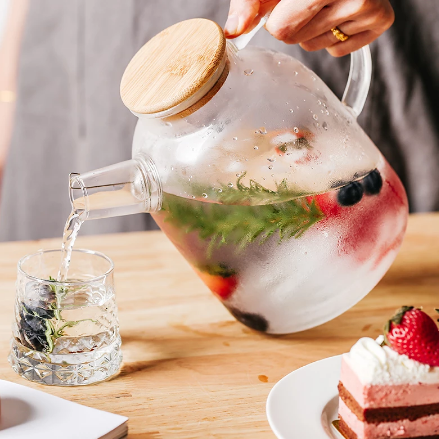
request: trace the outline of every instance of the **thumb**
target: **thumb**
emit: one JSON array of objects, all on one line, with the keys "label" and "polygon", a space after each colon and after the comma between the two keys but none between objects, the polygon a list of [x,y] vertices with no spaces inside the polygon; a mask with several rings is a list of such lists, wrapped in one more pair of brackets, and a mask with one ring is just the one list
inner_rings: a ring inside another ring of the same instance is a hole
[{"label": "thumb", "polygon": [[231,0],[228,18],[224,28],[224,33],[227,38],[234,38],[244,33],[249,27],[259,13],[260,5],[260,0]]}]

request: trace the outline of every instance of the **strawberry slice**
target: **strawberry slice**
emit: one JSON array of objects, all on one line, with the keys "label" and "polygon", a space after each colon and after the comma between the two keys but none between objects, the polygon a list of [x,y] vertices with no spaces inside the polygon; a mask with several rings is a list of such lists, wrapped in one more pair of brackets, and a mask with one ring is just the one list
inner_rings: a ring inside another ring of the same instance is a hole
[{"label": "strawberry slice", "polygon": [[386,342],[393,350],[402,355],[406,355],[413,360],[435,367],[439,366],[439,331],[437,326],[433,319],[424,312],[411,306],[402,306],[388,322],[385,327],[384,332],[386,338]]},{"label": "strawberry slice", "polygon": [[197,274],[211,291],[215,294],[222,300],[227,300],[233,293],[236,289],[238,282],[236,271],[223,264],[216,265],[211,265],[200,267],[199,269],[193,268]]},{"label": "strawberry slice", "polygon": [[293,130],[281,130],[275,131],[271,133],[271,138],[270,142],[275,145],[275,151],[279,156],[283,156],[285,154],[289,151],[294,150],[311,149],[311,146],[308,140],[314,136],[310,131],[298,129],[297,132]]}]

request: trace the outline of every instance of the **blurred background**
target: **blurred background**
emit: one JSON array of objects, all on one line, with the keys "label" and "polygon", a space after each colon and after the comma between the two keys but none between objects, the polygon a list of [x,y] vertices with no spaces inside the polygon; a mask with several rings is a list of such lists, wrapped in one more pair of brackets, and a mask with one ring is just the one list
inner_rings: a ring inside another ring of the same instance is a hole
[{"label": "blurred background", "polygon": [[[136,119],[123,105],[119,96],[119,83],[123,72],[130,59],[143,44],[163,29],[181,20],[196,17],[205,17],[224,25],[229,7],[227,0],[0,0],[0,240],[19,240],[61,236],[63,227],[70,210],[68,195],[68,176],[70,172],[83,172],[131,158],[132,137]],[[439,3],[422,0],[393,0],[396,20],[392,28],[371,45],[374,64],[373,82],[366,106],[359,122],[398,173],[407,190],[412,211],[430,211],[439,209],[439,148],[439,33],[437,22],[439,15]],[[311,68],[341,97],[347,78],[350,57],[334,59],[325,52],[307,53],[297,46],[289,46],[276,40],[263,29],[251,43],[291,54]],[[97,221],[87,221],[80,233],[102,233],[152,229],[156,227],[149,215],[142,214]]]},{"label": "blurred background", "polygon": [[6,19],[9,4],[9,0],[4,0],[4,1],[0,3],[0,39],[3,34],[4,26]]}]

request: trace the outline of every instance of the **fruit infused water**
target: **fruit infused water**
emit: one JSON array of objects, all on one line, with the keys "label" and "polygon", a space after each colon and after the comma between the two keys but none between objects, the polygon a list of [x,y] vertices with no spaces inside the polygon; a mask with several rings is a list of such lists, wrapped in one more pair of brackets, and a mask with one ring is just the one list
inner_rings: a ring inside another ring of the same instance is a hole
[{"label": "fruit infused water", "polygon": [[[344,312],[368,293],[384,274],[395,257],[403,238],[408,213],[406,195],[399,179],[357,122],[368,88],[367,58],[362,51],[353,56],[353,75],[348,88],[349,98],[342,104],[321,79],[297,60],[284,54],[249,46],[239,52],[226,44],[220,77],[207,94],[204,86],[189,98],[192,106],[180,107],[186,102],[174,102],[175,108],[162,101],[160,108],[146,109],[164,89],[151,87],[143,79],[151,66],[147,43],[128,67],[121,86],[122,100],[139,117],[133,140],[133,159],[75,176],[70,185],[73,209],[84,209],[84,220],[144,212],[149,212],[204,282],[239,321],[254,329],[270,333],[291,333],[321,324]],[[144,273],[145,294],[148,294],[148,273]],[[168,64],[164,63],[162,80],[167,78]]]},{"label": "fruit infused water", "polygon": [[115,298],[112,261],[103,254],[86,250],[76,250],[70,251],[68,279],[61,281],[56,280],[50,275],[58,271],[62,250],[45,250],[25,257],[19,262],[15,308],[15,317],[9,360],[14,370],[28,380],[43,384],[67,386],[90,384],[105,380],[117,373],[122,359],[120,347],[121,346]]},{"label": "fruit infused water", "polygon": [[153,216],[161,228],[190,263],[197,274],[238,320],[256,330],[272,333],[288,333],[303,330],[324,322],[344,312],[370,291],[386,272],[400,247],[406,226],[407,199],[401,182],[385,160],[381,159],[377,167],[359,179],[345,183],[340,187],[321,194],[261,205],[247,205],[250,197],[278,200],[282,194],[282,186],[276,191],[265,190],[261,185],[243,186],[239,179],[235,186],[222,188],[224,203],[209,203],[204,199],[187,199],[168,194],[164,194],[163,209]]}]

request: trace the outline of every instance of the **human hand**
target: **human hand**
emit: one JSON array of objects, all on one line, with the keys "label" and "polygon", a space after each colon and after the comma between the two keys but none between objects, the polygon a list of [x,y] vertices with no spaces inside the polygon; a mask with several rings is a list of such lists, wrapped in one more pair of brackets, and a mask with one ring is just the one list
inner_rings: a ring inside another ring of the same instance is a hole
[{"label": "human hand", "polygon": [[[315,51],[325,48],[332,55],[337,57],[346,55],[373,41],[391,26],[394,20],[394,13],[389,0],[231,0],[229,15],[225,28],[225,34],[227,38],[234,38],[252,29],[267,12],[274,8],[265,26],[268,31],[276,38],[288,44],[298,44],[307,51]],[[350,37],[345,41],[339,41],[331,30],[336,27]]]}]

